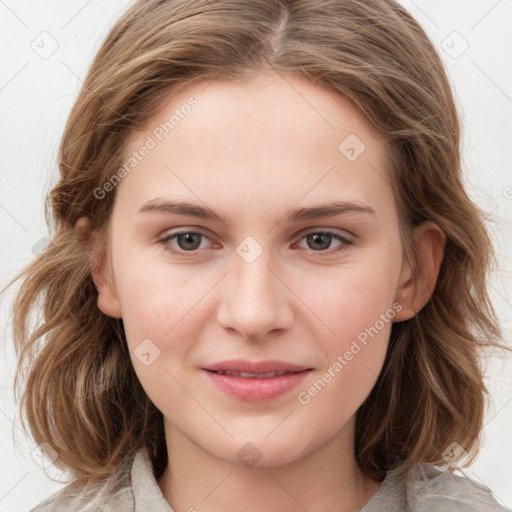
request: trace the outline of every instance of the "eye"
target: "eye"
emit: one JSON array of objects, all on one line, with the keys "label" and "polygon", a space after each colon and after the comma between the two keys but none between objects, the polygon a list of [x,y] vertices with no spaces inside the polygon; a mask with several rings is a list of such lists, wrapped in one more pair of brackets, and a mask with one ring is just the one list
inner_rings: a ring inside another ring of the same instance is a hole
[{"label": "eye", "polygon": [[[202,239],[209,239],[206,235],[200,232],[182,230],[182,231],[172,233],[158,240],[158,243],[162,245],[165,250],[173,254],[185,257],[190,256],[194,256],[199,249],[205,249],[201,246]],[[333,231],[327,230],[322,231],[311,231],[305,234],[301,237],[301,241],[305,239],[308,246],[313,252],[322,253],[326,252],[329,254],[343,250],[349,249],[354,242],[353,240]],[[334,239],[340,243],[334,250],[328,251],[324,250],[330,246]],[[175,245],[170,243],[175,239]]]},{"label": "eye", "polygon": [[[354,242],[353,240],[333,231],[327,230],[323,231],[311,231],[302,236],[301,241],[305,239],[308,246],[310,248],[315,252],[326,252],[331,253],[349,249]],[[338,246],[332,251],[325,251],[325,249],[329,247],[333,241],[333,239],[340,242]]]},{"label": "eye", "polygon": [[[189,253],[192,253],[201,247],[201,237],[206,238],[208,237],[200,232],[186,231],[180,231],[168,235],[158,241],[163,247],[167,251],[174,254],[185,256]],[[178,246],[177,250],[171,244],[171,240],[175,239]]]}]

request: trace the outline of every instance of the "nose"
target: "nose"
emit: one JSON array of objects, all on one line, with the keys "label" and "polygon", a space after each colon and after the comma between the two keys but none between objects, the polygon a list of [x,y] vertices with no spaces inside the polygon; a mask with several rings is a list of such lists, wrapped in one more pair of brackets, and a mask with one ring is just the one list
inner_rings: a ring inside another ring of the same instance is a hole
[{"label": "nose", "polygon": [[221,294],[222,298],[218,311],[218,323],[226,330],[236,331],[246,339],[261,340],[292,327],[294,321],[292,303],[294,295],[286,283],[286,275],[280,268],[276,261],[269,257],[270,251],[264,250],[254,261],[249,262],[235,253],[233,268],[225,278]]}]

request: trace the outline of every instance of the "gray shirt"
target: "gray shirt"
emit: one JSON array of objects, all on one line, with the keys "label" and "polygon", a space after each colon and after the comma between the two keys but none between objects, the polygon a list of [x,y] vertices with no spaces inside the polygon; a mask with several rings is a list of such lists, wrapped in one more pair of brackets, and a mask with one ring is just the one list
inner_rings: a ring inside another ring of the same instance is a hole
[{"label": "gray shirt", "polygon": [[[440,471],[430,464],[418,464],[404,476],[389,470],[377,491],[359,512],[508,512],[512,512],[512,509],[500,506],[494,498],[490,489],[466,477],[459,476],[450,471]],[[97,484],[88,488],[79,488],[73,484],[69,484],[55,493],[31,510],[31,512],[94,512],[100,511],[105,512],[146,512],[150,511],[175,512],[163,495],[156,480],[152,465],[146,450],[142,448],[131,457],[126,457],[114,476],[101,485]],[[192,503],[189,510],[195,510]]]}]

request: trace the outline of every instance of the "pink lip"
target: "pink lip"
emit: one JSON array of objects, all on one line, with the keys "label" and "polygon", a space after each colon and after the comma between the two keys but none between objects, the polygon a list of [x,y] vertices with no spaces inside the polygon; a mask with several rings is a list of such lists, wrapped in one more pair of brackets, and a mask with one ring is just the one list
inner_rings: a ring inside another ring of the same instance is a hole
[{"label": "pink lip", "polygon": [[[244,400],[258,402],[273,399],[287,392],[299,384],[305,376],[311,372],[312,368],[292,364],[280,361],[271,360],[254,363],[241,360],[232,360],[215,364],[201,369],[201,373],[205,375],[218,389],[233,397]],[[212,370],[237,371],[251,373],[289,372],[283,375],[269,378],[246,378],[237,376],[217,374]]]}]

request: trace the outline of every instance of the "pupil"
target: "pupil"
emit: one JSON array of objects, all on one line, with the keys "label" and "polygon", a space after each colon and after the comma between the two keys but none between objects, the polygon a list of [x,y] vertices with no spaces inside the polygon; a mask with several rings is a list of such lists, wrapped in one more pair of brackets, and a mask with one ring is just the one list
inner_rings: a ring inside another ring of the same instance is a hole
[{"label": "pupil", "polygon": [[[200,243],[196,243],[199,241],[201,235],[199,234],[189,233],[186,233],[178,235],[178,241],[180,248],[185,249],[196,249],[199,247]],[[185,242],[183,247],[182,241],[184,240]],[[194,244],[194,238],[196,238],[196,242]],[[187,244],[192,244],[192,247],[191,247]]]},{"label": "pupil", "polygon": [[314,243],[318,243],[318,239],[324,237],[325,237],[326,242],[325,240],[323,244],[321,242],[320,244],[322,249],[328,248],[329,247],[332,235],[330,235],[326,233],[316,233],[318,234],[314,234],[308,235],[308,243],[312,238],[314,242]]}]

